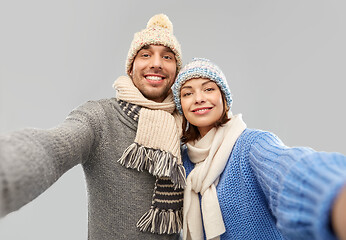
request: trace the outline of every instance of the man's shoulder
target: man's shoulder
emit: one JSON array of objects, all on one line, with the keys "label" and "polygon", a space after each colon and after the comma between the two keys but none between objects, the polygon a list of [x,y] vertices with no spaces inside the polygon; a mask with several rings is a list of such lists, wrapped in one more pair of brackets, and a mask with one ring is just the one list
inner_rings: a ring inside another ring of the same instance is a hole
[{"label": "man's shoulder", "polygon": [[79,110],[83,109],[85,111],[95,112],[96,111],[104,111],[104,109],[111,108],[115,108],[113,107],[119,104],[115,98],[108,98],[108,99],[90,100],[80,105],[73,110]]},{"label": "man's shoulder", "polygon": [[104,99],[94,100],[90,100],[86,102],[83,104],[82,105],[82,106],[93,107],[99,106],[102,107],[100,106],[112,105],[117,104],[117,99],[115,98],[106,98]]},{"label": "man's shoulder", "polygon": [[87,115],[90,119],[96,120],[102,124],[106,122],[112,122],[113,125],[117,122],[128,125],[132,128],[136,128],[137,126],[138,116],[134,116],[139,114],[139,110],[132,105],[126,102],[119,100],[116,98],[107,98],[109,99],[104,99],[88,101],[78,107],[74,111],[82,112]]},{"label": "man's shoulder", "polygon": [[78,116],[89,119],[98,118],[104,118],[109,112],[113,112],[117,104],[117,100],[112,98],[108,98],[110,99],[90,100],[78,106],[71,111],[69,115],[69,118]]}]

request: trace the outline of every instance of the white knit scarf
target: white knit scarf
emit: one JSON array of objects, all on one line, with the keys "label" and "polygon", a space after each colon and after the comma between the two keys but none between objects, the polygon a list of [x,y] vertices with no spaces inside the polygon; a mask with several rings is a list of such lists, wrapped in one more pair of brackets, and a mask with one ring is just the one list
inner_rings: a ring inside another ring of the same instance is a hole
[{"label": "white knit scarf", "polygon": [[182,211],[183,189],[186,185],[185,170],[182,163],[180,151],[181,121],[181,117],[175,112],[175,106],[172,91],[161,104],[147,99],[142,94],[134,85],[131,79],[126,76],[121,76],[114,82],[113,86],[117,92],[117,98],[119,99],[142,107],[139,113],[138,126],[134,143],[129,146],[124,152],[122,157],[117,162],[128,168],[132,168],[140,171],[147,170],[157,178],[154,188],[154,192],[151,209],[141,217],[136,226],[142,231],[148,231],[161,234],[166,233],[170,234],[179,232],[182,227]]},{"label": "white knit scarf", "polygon": [[[198,240],[203,239],[203,235],[202,216],[205,233],[207,239],[219,239],[221,234],[225,232],[225,228],[217,196],[216,187],[218,183],[220,174],[222,173],[227,163],[230,154],[237,139],[246,128],[246,124],[243,122],[241,114],[230,117],[232,119],[221,127],[212,129],[202,138],[196,141],[187,143],[189,159],[196,165],[187,178],[187,184],[184,193],[183,215],[184,219],[183,227],[184,235],[184,239]],[[201,209],[200,206],[198,192],[201,194]]]}]

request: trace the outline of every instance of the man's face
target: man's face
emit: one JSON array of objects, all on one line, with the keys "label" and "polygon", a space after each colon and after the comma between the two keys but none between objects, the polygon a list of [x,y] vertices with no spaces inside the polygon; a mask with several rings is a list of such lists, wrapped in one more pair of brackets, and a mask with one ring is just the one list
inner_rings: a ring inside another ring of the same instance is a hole
[{"label": "man's face", "polygon": [[137,54],[134,60],[132,69],[130,73],[134,84],[147,99],[152,100],[156,102],[162,102],[166,98],[171,87],[175,80],[176,74],[176,61],[175,56],[171,49],[167,47],[159,45],[149,45],[142,48]]}]

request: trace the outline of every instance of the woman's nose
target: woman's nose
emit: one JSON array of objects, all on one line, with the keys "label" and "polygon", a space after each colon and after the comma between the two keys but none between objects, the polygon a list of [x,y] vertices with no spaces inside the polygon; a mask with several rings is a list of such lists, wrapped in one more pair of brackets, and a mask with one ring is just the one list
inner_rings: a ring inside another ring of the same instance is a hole
[{"label": "woman's nose", "polygon": [[203,93],[198,91],[195,93],[195,102],[196,104],[200,104],[205,102],[205,98]]}]

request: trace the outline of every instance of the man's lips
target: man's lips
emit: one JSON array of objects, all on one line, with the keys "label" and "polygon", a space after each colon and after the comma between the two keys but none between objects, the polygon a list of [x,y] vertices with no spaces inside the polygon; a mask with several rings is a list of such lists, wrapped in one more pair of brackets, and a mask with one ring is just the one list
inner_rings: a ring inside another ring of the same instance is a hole
[{"label": "man's lips", "polygon": [[210,112],[212,109],[212,107],[204,107],[202,108],[197,108],[192,110],[193,113],[195,114],[200,115]]},{"label": "man's lips", "polygon": [[145,74],[144,76],[147,81],[151,83],[158,83],[162,82],[165,78],[165,76],[160,74]]}]

